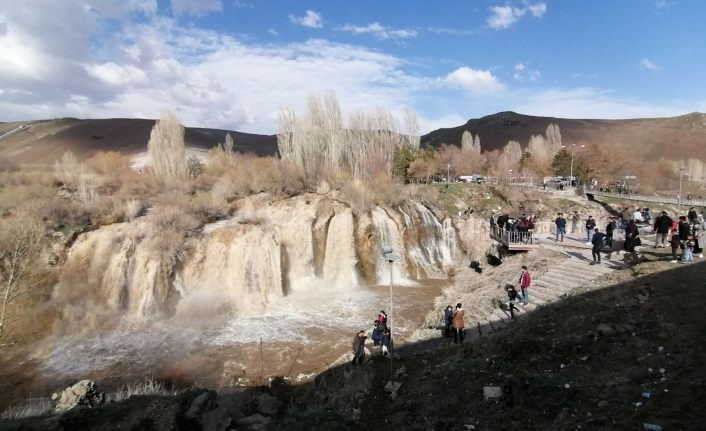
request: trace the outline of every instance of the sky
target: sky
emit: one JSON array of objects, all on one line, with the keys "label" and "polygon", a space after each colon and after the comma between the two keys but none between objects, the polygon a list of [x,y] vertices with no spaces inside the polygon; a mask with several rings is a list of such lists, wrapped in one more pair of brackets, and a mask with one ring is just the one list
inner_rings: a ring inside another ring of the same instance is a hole
[{"label": "sky", "polygon": [[361,110],[387,109],[400,116],[408,109],[417,112],[422,133],[503,111],[542,116],[613,119],[673,116],[697,111],[706,112],[706,1],[696,0],[448,0],[435,2],[420,0],[322,0],[318,1],[212,0],[0,0],[0,122],[65,117],[90,118],[156,118],[166,111],[175,111],[186,125],[271,134],[277,132],[277,112],[285,106],[303,114],[307,98],[334,91],[345,115]]}]

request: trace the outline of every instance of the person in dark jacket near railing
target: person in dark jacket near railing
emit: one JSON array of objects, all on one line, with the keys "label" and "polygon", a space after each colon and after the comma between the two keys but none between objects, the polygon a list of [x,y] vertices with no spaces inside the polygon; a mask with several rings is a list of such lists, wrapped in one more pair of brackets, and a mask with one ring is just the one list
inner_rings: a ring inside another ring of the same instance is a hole
[{"label": "person in dark jacket near railing", "polygon": [[566,232],[566,219],[564,218],[562,213],[558,213],[558,215],[556,219],[555,218],[556,232],[555,242],[559,242],[559,237],[561,237],[561,242],[563,242],[564,236]]},{"label": "person in dark jacket near railing", "polygon": [[585,225],[587,233],[587,244],[591,244],[591,242],[596,224],[595,219],[594,220],[592,216],[589,216],[587,220]]},{"label": "person in dark jacket near railing", "polygon": [[666,244],[669,240],[669,232],[673,221],[668,215],[667,211],[662,211],[660,216],[655,219],[654,228],[656,234],[656,238],[654,248],[662,247],[662,248],[666,247]]},{"label": "person in dark jacket near railing", "polygon": [[607,224],[605,229],[606,233],[606,244],[608,247],[612,247],[613,241],[613,236],[615,225],[615,221],[613,216],[611,216]]}]

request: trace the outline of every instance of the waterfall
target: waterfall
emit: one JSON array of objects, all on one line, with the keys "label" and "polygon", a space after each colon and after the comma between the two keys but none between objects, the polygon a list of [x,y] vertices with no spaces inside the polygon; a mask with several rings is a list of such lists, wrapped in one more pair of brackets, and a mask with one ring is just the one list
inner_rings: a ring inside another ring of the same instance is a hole
[{"label": "waterfall", "polygon": [[358,285],[358,275],[356,271],[356,256],[354,240],[354,222],[353,215],[350,209],[346,208],[332,218],[329,225],[324,258],[323,275],[324,281],[328,284],[336,288],[343,288]]},{"label": "waterfall", "polygon": [[184,253],[176,268],[159,250],[153,226],[147,220],[111,225],[83,235],[74,243],[63,268],[54,295],[64,320],[76,322],[78,329],[102,325],[109,327],[121,321],[132,325],[170,315],[182,318],[213,316],[262,316],[275,303],[282,308],[287,296],[314,297],[329,295],[332,290],[348,290],[358,287],[363,279],[363,270],[379,284],[389,284],[390,266],[381,256],[382,245],[391,246],[399,258],[392,267],[394,285],[415,285],[414,281],[429,278],[445,278],[445,267],[454,264],[458,254],[458,238],[451,219],[439,221],[431,210],[416,202],[408,201],[396,210],[377,207],[356,218],[349,206],[319,195],[306,195],[275,201],[260,197],[247,198],[233,218],[204,226],[200,235],[193,236],[180,246]]},{"label": "waterfall", "polygon": [[376,206],[371,212],[373,223],[375,229],[377,242],[376,271],[378,284],[389,283],[389,263],[383,259],[381,250],[383,246],[390,246],[399,257],[392,266],[393,284],[415,284],[409,278],[406,267],[407,265],[405,254],[404,242],[400,233],[397,225],[384,209]]}]

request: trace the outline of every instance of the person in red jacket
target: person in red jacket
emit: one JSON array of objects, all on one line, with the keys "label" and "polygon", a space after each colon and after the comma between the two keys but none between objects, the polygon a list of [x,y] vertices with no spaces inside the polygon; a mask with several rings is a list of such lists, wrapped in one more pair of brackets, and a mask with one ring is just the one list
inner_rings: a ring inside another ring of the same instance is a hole
[{"label": "person in red jacket", "polygon": [[527,305],[529,300],[528,289],[531,283],[531,276],[528,271],[526,266],[522,266],[522,272],[519,279],[519,283],[521,290],[523,305]]}]

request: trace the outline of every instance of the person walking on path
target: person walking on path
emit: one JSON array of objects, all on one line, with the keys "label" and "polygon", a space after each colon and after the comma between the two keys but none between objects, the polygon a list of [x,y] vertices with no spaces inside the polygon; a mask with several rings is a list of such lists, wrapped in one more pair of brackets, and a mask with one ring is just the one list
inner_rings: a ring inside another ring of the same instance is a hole
[{"label": "person walking on path", "polygon": [[464,320],[464,311],[461,303],[457,303],[456,308],[453,314],[452,322],[454,337],[454,343],[458,344],[462,343],[465,337],[464,328],[465,325]]},{"label": "person walking on path", "polygon": [[362,364],[365,356],[364,343],[367,338],[364,330],[360,330],[354,337],[352,345],[353,356],[352,365]]},{"label": "person walking on path", "polygon": [[589,216],[587,220],[585,225],[587,232],[587,240],[586,244],[592,244],[591,240],[594,233],[594,228],[595,230],[596,223],[592,216]]},{"label": "person walking on path", "polygon": [[519,311],[519,310],[515,305],[515,304],[517,300],[517,292],[513,285],[509,284],[506,287],[509,301],[508,302],[508,306],[510,313],[511,320],[512,319],[514,319],[514,311]]},{"label": "person walking on path", "polygon": [[578,226],[580,219],[579,215],[577,211],[575,211],[571,219],[572,224],[571,225],[571,233],[575,233],[578,229]]},{"label": "person walking on path", "polygon": [[531,276],[526,266],[522,266],[522,272],[519,279],[519,283],[521,290],[523,304],[526,305],[528,304],[529,298],[528,290],[531,284]]},{"label": "person walking on path", "polygon": [[666,243],[669,239],[669,233],[673,222],[666,211],[662,211],[660,216],[655,219],[654,228],[656,235],[655,243],[654,248],[662,247],[662,248],[666,247]]},{"label": "person walking on path", "polygon": [[566,233],[566,219],[564,218],[562,213],[558,213],[558,215],[556,219],[555,218],[556,232],[555,242],[559,242],[559,237],[561,237],[561,242],[563,242],[565,233]]},{"label": "person walking on path", "polygon": [[688,220],[690,224],[696,223],[697,219],[697,213],[695,209],[695,207],[691,207],[688,212],[687,214]]},{"label": "person walking on path", "polygon": [[607,237],[602,233],[600,232],[598,228],[594,228],[594,233],[592,237],[592,250],[593,264],[600,264],[601,262],[600,250],[605,245],[603,240]]}]

